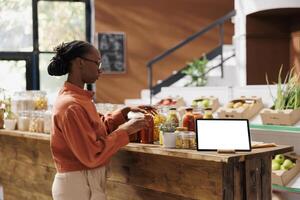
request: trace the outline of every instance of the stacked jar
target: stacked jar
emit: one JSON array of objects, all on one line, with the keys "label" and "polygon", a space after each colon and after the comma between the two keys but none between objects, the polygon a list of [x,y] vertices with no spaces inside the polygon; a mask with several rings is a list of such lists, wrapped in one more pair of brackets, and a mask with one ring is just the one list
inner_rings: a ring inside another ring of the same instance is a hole
[{"label": "stacked jar", "polygon": [[186,108],[186,112],[184,116],[183,115],[182,126],[187,128],[188,131],[194,131],[195,129],[195,121],[193,113],[193,108],[189,107],[190,108]]},{"label": "stacked jar", "polygon": [[34,110],[34,101],[33,97],[30,92],[26,91],[21,91],[23,92],[15,92],[12,98],[11,103],[11,111],[15,114],[20,113],[18,112],[25,111]]},{"label": "stacked jar", "polygon": [[17,124],[18,130],[23,131],[29,131],[30,119],[30,111],[21,111],[18,113],[18,117]]},{"label": "stacked jar", "polygon": [[48,100],[47,102],[46,92],[44,91],[31,91],[32,95],[33,95],[34,105],[35,110],[47,110],[48,106]]},{"label": "stacked jar", "polygon": [[37,111],[32,111],[30,116],[29,129],[30,132],[36,132],[43,133],[44,131],[44,116],[43,112]]},{"label": "stacked jar", "polygon": [[189,131],[188,131],[186,127],[178,127],[176,130],[175,135],[176,133],[176,148],[181,149],[196,149],[196,137],[195,132]]}]

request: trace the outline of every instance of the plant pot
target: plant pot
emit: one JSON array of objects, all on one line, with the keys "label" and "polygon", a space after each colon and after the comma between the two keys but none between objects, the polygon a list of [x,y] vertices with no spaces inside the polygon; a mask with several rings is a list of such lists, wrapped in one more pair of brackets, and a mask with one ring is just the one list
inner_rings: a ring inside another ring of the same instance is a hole
[{"label": "plant pot", "polygon": [[175,148],[176,146],[176,134],[172,132],[165,132],[162,134],[163,138],[163,147],[166,148]]},{"label": "plant pot", "polygon": [[17,121],[16,119],[4,119],[4,126],[6,130],[15,130]]}]

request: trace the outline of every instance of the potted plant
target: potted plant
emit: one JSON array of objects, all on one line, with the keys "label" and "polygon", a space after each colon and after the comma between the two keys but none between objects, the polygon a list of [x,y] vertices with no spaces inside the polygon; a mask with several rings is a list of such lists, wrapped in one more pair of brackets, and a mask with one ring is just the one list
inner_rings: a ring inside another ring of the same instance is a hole
[{"label": "potted plant", "polygon": [[176,136],[175,132],[176,128],[176,124],[170,121],[165,121],[160,127],[162,143],[164,148],[175,148],[176,146]]},{"label": "potted plant", "polygon": [[5,129],[10,130],[15,130],[17,121],[15,114],[12,112],[11,107],[11,98],[8,98],[8,99],[4,101],[5,106],[4,119],[4,125]]},{"label": "potted plant", "polygon": [[202,59],[194,59],[193,61],[188,63],[188,68],[181,72],[189,77],[190,77],[190,82],[189,82],[184,86],[197,86],[195,87],[201,86],[205,86],[207,83],[207,75],[206,77],[207,65],[208,61],[205,55],[204,55]]},{"label": "potted plant", "polygon": [[[294,68],[291,69],[286,76],[283,83],[281,77],[282,69],[281,65],[278,76],[277,91],[277,95],[275,99],[271,92],[270,93],[273,99],[274,104],[271,108],[267,109],[263,109],[261,113],[261,117],[264,124],[287,125],[292,125],[296,123],[296,122],[300,120],[300,83],[299,74],[295,73]],[[266,74],[266,79],[268,86],[269,84],[268,78]]]}]

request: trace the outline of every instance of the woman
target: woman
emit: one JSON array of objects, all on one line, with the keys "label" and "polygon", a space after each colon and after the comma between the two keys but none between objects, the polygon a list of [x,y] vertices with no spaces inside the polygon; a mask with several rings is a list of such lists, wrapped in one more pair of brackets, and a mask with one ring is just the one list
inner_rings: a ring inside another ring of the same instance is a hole
[{"label": "woman", "polygon": [[63,87],[60,91],[53,109],[51,140],[51,149],[57,172],[55,176],[52,188],[52,193],[54,200],[101,200],[106,199],[105,194],[105,166],[108,162],[110,157],[118,151],[123,146],[129,143],[129,136],[148,126],[147,122],[143,119],[134,119],[127,121],[127,115],[129,111],[143,111],[142,109],[126,107],[111,114],[105,117],[98,114],[95,107],[92,99],[93,93],[89,91],[84,90],[85,83],[94,83],[98,78],[101,73],[101,57],[99,51],[89,43],[82,41],[74,41],[62,44],[55,49],[56,53],[48,67],[48,73],[52,76],[59,76],[68,74],[68,78]]}]

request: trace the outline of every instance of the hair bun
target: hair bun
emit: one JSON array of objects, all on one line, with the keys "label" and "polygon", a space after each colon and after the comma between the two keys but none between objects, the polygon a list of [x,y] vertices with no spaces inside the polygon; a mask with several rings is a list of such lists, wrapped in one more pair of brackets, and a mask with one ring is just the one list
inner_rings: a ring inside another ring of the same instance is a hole
[{"label": "hair bun", "polygon": [[68,73],[68,68],[67,70],[66,64],[63,60],[59,55],[55,55],[57,56],[54,56],[51,60],[50,64],[48,66],[47,71],[48,69],[48,74],[52,76],[60,76],[64,75]]}]

